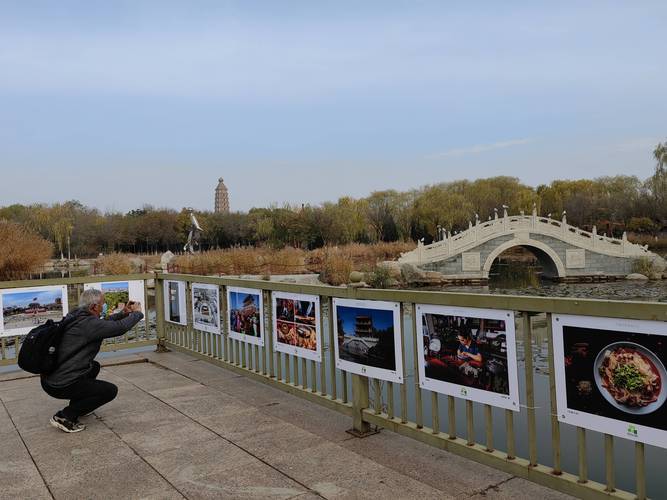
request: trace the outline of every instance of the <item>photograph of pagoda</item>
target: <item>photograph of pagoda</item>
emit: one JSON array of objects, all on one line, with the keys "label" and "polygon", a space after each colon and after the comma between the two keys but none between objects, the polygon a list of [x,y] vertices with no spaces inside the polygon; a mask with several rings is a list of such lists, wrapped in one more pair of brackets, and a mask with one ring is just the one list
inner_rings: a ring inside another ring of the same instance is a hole
[{"label": "photograph of pagoda", "polygon": [[340,359],[351,362],[392,371],[396,369],[394,337],[394,316],[393,311],[389,310],[362,308],[336,305],[337,325],[337,338],[339,355]]}]

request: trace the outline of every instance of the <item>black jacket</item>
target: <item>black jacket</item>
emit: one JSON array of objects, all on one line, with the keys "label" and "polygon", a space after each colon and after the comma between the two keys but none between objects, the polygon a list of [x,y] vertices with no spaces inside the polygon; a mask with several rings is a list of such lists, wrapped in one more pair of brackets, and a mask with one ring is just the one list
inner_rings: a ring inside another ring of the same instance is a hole
[{"label": "black jacket", "polygon": [[143,318],[143,314],[139,312],[133,312],[127,315],[119,313],[106,320],[100,319],[93,315],[85,308],[78,308],[69,313],[66,318],[73,321],[68,326],[63,336],[58,353],[58,368],[48,375],[42,377],[43,382],[52,387],[65,387],[74,383],[87,374],[91,368],[93,360],[100,350],[102,342],[105,338],[120,336],[129,330]]}]

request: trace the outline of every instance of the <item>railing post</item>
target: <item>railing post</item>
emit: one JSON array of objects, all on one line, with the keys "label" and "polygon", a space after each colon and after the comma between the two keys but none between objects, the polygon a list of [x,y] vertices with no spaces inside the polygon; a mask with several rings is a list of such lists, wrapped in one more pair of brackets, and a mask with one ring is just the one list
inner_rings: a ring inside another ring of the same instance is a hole
[{"label": "railing post", "polygon": [[[157,337],[156,352],[160,353],[169,352],[165,344],[166,335],[165,334],[165,312],[164,289],[164,281],[159,276],[162,271],[160,264],[156,264],[154,269],[155,277],[154,279],[156,312],[156,333]],[[145,318],[147,328],[148,326],[148,318]],[[147,315],[148,311],[147,305],[145,305]]]},{"label": "railing post", "polygon": [[361,438],[377,433],[372,431],[368,422],[364,421],[363,414],[364,410],[369,408],[369,379],[365,376],[352,374],[352,395],[353,417],[353,428],[346,432]]}]

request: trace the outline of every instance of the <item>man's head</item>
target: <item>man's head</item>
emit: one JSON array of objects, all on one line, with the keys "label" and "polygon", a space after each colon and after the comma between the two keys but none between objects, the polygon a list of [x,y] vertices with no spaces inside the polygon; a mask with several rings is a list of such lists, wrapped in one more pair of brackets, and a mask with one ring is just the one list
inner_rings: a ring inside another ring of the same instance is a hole
[{"label": "man's head", "polygon": [[472,336],[470,331],[466,330],[463,330],[458,332],[457,336],[460,343],[465,345],[469,345],[472,341]]},{"label": "man's head", "polygon": [[101,315],[104,302],[104,294],[102,291],[95,289],[89,289],[84,291],[80,297],[79,303],[79,307],[85,309],[95,316],[99,316]]}]

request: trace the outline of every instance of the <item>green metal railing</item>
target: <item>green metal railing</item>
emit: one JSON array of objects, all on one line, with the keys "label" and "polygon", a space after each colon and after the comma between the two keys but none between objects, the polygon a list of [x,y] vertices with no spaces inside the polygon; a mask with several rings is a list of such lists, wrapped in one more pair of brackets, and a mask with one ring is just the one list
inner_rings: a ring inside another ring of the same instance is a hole
[{"label": "green metal railing", "polygon": [[[144,301],[146,312],[146,319],[137,325],[130,331],[119,337],[107,340],[103,343],[102,351],[112,351],[150,346],[156,344],[157,335],[154,324],[155,308],[151,307],[153,295],[154,274],[149,273],[124,275],[62,278],[36,280],[28,280],[5,282],[0,282],[0,290],[8,289],[60,285],[66,285],[70,310],[75,307],[83,290],[83,285],[87,283],[93,283],[105,281],[122,281],[139,280],[144,281]],[[12,365],[16,364],[23,336],[10,336],[8,337],[0,337],[0,366]]]},{"label": "green metal railing", "polygon": [[[147,328],[144,336],[123,339],[104,348],[120,349],[156,344],[158,350],[171,349],[187,353],[350,416],[354,431],[362,435],[378,428],[386,429],[560,491],[583,498],[647,498],[647,451],[660,458],[650,465],[657,467],[665,460],[664,450],[637,443],[560,423],[556,413],[556,391],[551,325],[553,314],[572,314],[602,317],[667,321],[667,303],[653,303],[395,290],[361,289],[155,272],[151,274],[105,277],[108,281],[144,279],[147,300],[154,289],[154,330]],[[419,388],[417,369],[417,304],[427,304],[509,310],[514,311],[517,321],[517,353],[524,353],[521,387],[521,412],[504,410]],[[332,306],[334,297],[400,302],[401,336],[405,383],[398,384],[347,373],[336,368],[333,345],[335,341]],[[320,296],[323,350],[321,363],[273,351],[271,294],[274,290]],[[190,312],[186,326],[165,322],[163,284],[165,279],[185,282],[187,310],[192,312],[191,283],[213,284],[219,286],[221,329],[219,335],[194,329]],[[265,342],[263,347],[248,344],[228,337],[226,290],[230,285],[260,290],[264,299]],[[78,295],[83,283],[103,280],[98,277],[0,283],[0,288],[68,284],[71,294]],[[545,374],[536,379],[533,355],[541,350]],[[627,492],[617,488],[617,474],[622,475]],[[14,360],[6,356],[3,342],[1,364],[10,364]]]},{"label": "green metal railing", "polygon": [[[193,329],[191,316],[186,326],[164,322],[164,314],[157,313],[159,345],[193,355],[351,416],[354,430],[362,435],[376,428],[384,428],[560,491],[583,498],[647,498],[645,445],[563,424],[557,420],[555,383],[551,323],[553,314],[571,314],[630,319],[667,321],[667,304],[632,302],[398,290],[382,290],[294,284],[241,279],[160,273],[156,275],[156,289],[160,289],[164,279],[186,282],[187,311],[191,311],[191,284],[196,283],[219,285],[221,301],[221,334],[212,334]],[[516,313],[518,350],[525,352],[520,412],[499,409],[420,388],[416,367],[418,346],[416,304],[428,304],[510,310]],[[401,334],[405,383],[398,384],[346,373],[336,368],[333,348],[334,336],[332,301],[336,297],[400,302],[401,306]],[[274,291],[319,295],[321,307],[323,354],[321,363],[273,351],[272,313],[270,295]],[[228,337],[226,288],[231,286],[260,289],[264,299],[265,347],[248,344]],[[544,394],[536,394],[533,360],[536,325],[543,326],[547,357],[548,384]],[[634,493],[617,489],[616,478],[619,441],[625,448],[634,446]],[[596,482],[589,477],[589,463],[604,464],[602,477]],[[539,421],[535,396],[545,399],[548,410]],[[589,444],[603,439],[603,452],[589,460],[596,449]],[[573,470],[565,470],[563,457],[567,457]],[[568,447],[563,434],[573,434]],[[165,305],[157,301],[159,311]]]}]

